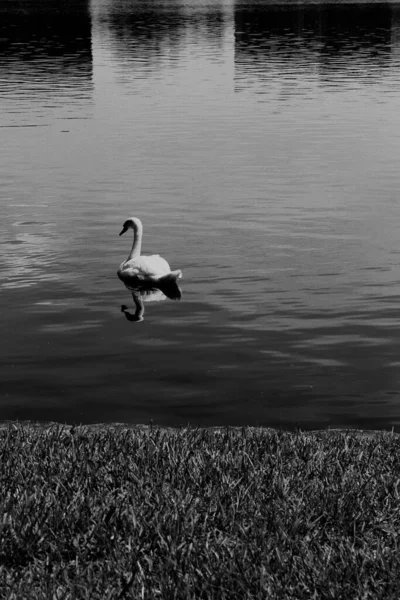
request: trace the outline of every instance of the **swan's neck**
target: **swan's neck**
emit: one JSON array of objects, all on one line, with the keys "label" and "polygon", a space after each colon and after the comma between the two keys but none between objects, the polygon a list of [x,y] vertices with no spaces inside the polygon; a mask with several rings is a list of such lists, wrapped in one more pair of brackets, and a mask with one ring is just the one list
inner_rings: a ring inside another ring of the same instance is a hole
[{"label": "swan's neck", "polygon": [[133,233],[134,231],[133,239],[133,243],[132,248],[127,260],[130,260],[137,257],[141,255],[141,250],[143,230],[142,226],[135,222],[133,224]]}]

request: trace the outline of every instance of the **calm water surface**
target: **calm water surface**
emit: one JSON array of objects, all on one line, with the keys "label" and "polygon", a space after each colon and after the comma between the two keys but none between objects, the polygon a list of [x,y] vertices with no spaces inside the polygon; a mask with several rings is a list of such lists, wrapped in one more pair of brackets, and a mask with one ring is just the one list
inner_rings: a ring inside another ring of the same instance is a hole
[{"label": "calm water surface", "polygon": [[[400,420],[400,3],[270,3],[260,0],[93,0],[80,2],[0,0],[0,246],[2,338],[0,353],[0,419],[30,419],[75,422],[119,421],[176,425],[255,424],[291,427],[398,427]],[[117,237],[125,218],[138,215],[144,223],[144,253],[160,253],[183,272],[182,301],[146,302],[143,322],[131,322],[120,306],[134,302],[116,275],[117,266],[128,254],[131,238]]]}]

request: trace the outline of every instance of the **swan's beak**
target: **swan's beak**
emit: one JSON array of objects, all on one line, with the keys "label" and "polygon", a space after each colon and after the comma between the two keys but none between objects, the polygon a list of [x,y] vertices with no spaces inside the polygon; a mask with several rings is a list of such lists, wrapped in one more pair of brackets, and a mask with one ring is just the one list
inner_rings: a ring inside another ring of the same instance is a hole
[{"label": "swan's beak", "polygon": [[119,232],[119,236],[120,236],[126,232],[127,230],[128,229],[124,227],[120,233]]}]

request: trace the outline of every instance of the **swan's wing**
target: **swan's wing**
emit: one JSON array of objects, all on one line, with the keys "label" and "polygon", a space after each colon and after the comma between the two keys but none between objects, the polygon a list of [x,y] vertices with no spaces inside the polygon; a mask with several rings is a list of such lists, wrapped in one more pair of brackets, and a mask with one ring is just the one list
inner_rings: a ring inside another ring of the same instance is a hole
[{"label": "swan's wing", "polygon": [[121,267],[121,275],[128,277],[141,279],[145,280],[149,279],[153,280],[164,276],[170,272],[170,267],[166,260],[158,255],[153,255],[151,256],[140,256],[125,262]]}]

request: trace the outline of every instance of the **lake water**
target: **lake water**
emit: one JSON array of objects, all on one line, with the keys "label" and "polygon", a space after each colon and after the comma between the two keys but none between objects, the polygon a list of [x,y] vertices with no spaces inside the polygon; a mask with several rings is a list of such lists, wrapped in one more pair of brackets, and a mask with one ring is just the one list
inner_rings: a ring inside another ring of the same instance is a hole
[{"label": "lake water", "polygon": [[[311,428],[324,427],[399,428],[400,409],[400,3],[270,3],[260,0],[128,0],[56,1],[0,0],[0,257],[1,279],[0,419],[32,419],[41,421],[154,423],[164,425],[258,425]],[[143,322],[128,320],[134,314],[132,296],[115,275],[119,264],[128,255],[132,237],[118,235],[125,218],[139,216],[144,224],[144,253],[159,253],[183,273],[181,301],[146,302]]]}]

